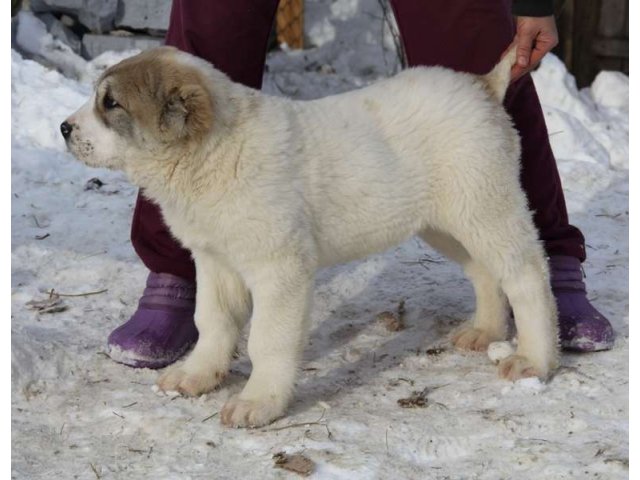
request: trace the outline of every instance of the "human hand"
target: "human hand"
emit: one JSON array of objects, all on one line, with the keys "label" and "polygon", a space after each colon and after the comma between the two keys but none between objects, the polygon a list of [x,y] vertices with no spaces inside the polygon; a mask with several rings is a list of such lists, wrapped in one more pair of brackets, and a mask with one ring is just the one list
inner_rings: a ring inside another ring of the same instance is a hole
[{"label": "human hand", "polygon": [[516,34],[512,43],[507,50],[513,47],[517,48],[516,64],[512,67],[511,74],[511,81],[516,80],[535,68],[544,56],[558,44],[558,33],[554,16],[538,17],[516,17]]}]

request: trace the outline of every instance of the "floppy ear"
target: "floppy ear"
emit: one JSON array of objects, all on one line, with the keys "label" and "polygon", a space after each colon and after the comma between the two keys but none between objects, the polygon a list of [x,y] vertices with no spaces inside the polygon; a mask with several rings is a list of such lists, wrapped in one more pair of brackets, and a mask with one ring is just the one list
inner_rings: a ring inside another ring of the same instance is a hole
[{"label": "floppy ear", "polygon": [[196,140],[202,138],[211,128],[213,115],[210,95],[202,86],[195,84],[187,84],[171,89],[165,99],[160,115],[160,130],[166,135],[168,140]]}]

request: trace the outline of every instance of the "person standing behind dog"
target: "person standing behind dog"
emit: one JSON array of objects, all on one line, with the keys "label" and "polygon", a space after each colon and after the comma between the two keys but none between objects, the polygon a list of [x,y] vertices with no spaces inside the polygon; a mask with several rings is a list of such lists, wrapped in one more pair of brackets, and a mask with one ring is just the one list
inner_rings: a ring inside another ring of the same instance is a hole
[{"label": "person standing behind dog", "polygon": [[[477,0],[390,0],[404,45],[409,66],[439,65],[476,74],[487,74],[512,43],[517,47],[517,63],[512,70],[513,82],[507,93],[504,104],[522,138],[521,182],[549,259],[552,286],[558,305],[561,343],[564,348],[584,352],[609,349],[613,346],[614,335],[610,322],[592,306],[587,297],[580,264],[586,259],[584,236],[577,228],[569,224],[560,178],[550,145],[543,115],[530,72],[558,42],[552,0]],[[131,239],[135,250],[150,272],[137,310],[129,321],[115,329],[108,338],[108,353],[115,361],[134,367],[161,368],[177,361],[197,339],[197,331],[193,320],[195,301],[195,268],[190,253],[175,240],[164,223],[159,208],[139,192],[132,224]],[[166,44],[206,59],[235,81],[256,89],[261,89],[268,40],[279,0],[173,0]]]}]

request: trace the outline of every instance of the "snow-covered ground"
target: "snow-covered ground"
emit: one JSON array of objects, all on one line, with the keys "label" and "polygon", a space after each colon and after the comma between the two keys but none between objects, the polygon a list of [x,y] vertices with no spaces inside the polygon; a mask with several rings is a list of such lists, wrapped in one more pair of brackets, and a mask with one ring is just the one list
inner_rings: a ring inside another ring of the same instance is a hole
[{"label": "snow-covered ground", "polygon": [[[314,478],[498,479],[503,478],[628,478],[628,78],[618,73],[602,72],[590,88],[579,91],[559,60],[549,55],[535,76],[565,189],[572,223],[586,233],[588,257],[584,265],[591,299],[613,323],[618,337],[613,351],[586,355],[564,354],[560,370],[548,385],[529,380],[513,384],[500,380],[486,355],[453,351],[446,337],[473,310],[473,291],[459,269],[414,239],[382,255],[319,272],[312,314],[313,326],[304,367],[289,415],[264,429],[228,430],[213,416],[246,379],[250,368],[245,354],[234,363],[231,377],[220,390],[197,399],[161,397],[151,391],[158,372],[132,369],[113,363],[103,352],[108,333],[133,313],[147,273],[130,247],[129,228],[136,191],[121,174],[83,167],[66,152],[57,125],[87,98],[95,65],[87,65],[83,84],[12,54],[12,477],[21,479],[288,478],[295,475],[273,467],[272,455],[278,451],[301,452],[316,463]],[[395,53],[376,1],[307,1],[307,30],[314,49],[270,54],[265,91],[302,98],[317,97],[360,86],[397,69]],[[406,329],[390,333],[375,317],[385,310],[395,311],[404,299]],[[67,310],[39,314],[26,303],[47,299],[52,288],[60,297]],[[427,401],[425,408],[400,408],[397,400],[425,390]],[[104,183],[99,189],[86,187],[92,176]],[[119,56],[109,55],[106,64]]]}]

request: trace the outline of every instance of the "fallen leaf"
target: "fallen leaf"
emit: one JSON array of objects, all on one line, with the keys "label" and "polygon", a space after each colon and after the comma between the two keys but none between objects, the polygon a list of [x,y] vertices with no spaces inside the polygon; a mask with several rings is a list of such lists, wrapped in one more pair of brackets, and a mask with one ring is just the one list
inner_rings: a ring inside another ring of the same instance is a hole
[{"label": "fallen leaf", "polygon": [[84,189],[85,191],[92,190],[98,190],[104,185],[105,185],[99,178],[95,177],[93,177],[85,183]]},{"label": "fallen leaf", "polygon": [[388,331],[395,332],[399,331],[404,329],[404,323],[402,320],[402,318],[393,313],[389,311],[385,311],[377,315],[377,321],[381,322]]},{"label": "fallen leaf", "polygon": [[102,182],[99,178],[95,177],[87,181],[84,187],[84,191],[95,191],[107,195],[113,195],[119,193],[119,189],[107,188],[101,188],[108,184]]},{"label": "fallen leaf", "polygon": [[275,467],[284,469],[304,476],[308,476],[313,472],[315,465],[313,461],[301,454],[294,454],[290,455],[282,451],[273,455],[273,459],[275,463]]},{"label": "fallen leaf", "polygon": [[434,347],[426,350],[425,352],[427,355],[434,356],[440,355],[442,353],[446,351],[446,347]]},{"label": "fallen leaf", "polygon": [[417,408],[415,407],[424,408],[427,404],[427,389],[425,388],[422,392],[414,391],[410,397],[397,400],[398,405],[403,408]]},{"label": "fallen leaf", "polygon": [[55,313],[64,311],[68,309],[68,307],[62,300],[58,294],[52,292],[47,299],[41,300],[32,300],[26,303],[26,306],[30,309],[38,311],[40,313]]}]

